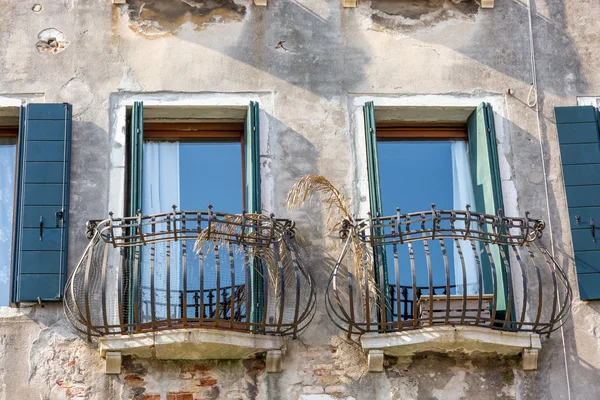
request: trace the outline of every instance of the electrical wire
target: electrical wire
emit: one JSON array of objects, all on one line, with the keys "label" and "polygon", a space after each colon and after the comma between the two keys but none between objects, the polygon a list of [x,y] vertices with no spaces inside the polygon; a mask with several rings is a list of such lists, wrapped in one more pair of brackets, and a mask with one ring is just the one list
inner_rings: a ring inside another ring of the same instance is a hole
[{"label": "electrical wire", "polygon": [[[550,240],[552,255],[554,258],[555,254],[554,237],[553,233],[550,206],[548,181],[545,163],[545,154],[542,137],[541,121],[540,110],[538,104],[537,76],[535,59],[535,55],[533,31],[531,0],[527,1],[528,14],[529,36],[530,45],[531,63],[532,84],[528,95],[527,102],[530,107],[535,109],[537,120],[537,129],[542,161],[542,170],[544,178],[544,182],[546,199],[546,204],[548,215],[548,225],[550,236]],[[567,399],[571,400],[570,380],[569,375],[565,336],[563,326],[560,327],[562,342],[567,392]],[[533,101],[530,100],[533,94]]]}]

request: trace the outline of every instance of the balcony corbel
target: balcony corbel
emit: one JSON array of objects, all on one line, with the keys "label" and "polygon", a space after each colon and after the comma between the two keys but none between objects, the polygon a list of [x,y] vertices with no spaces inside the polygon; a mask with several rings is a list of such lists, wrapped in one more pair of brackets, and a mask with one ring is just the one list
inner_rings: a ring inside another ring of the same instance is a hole
[{"label": "balcony corbel", "polygon": [[[357,6],[357,0],[342,0],[342,6],[345,8],[356,8]],[[481,7],[484,8],[494,8],[494,0],[481,0]]]}]

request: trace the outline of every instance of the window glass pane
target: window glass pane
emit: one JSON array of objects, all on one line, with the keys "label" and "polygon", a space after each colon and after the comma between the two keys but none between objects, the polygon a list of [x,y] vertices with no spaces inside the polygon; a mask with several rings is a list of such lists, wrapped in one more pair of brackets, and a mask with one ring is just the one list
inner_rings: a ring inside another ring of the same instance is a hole
[{"label": "window glass pane", "polygon": [[[403,214],[430,210],[431,202],[440,210],[464,210],[467,203],[473,205],[473,193],[467,143],[462,141],[393,141],[377,143],[383,215],[387,216],[396,214],[396,207],[400,207]],[[477,292],[477,274],[474,256],[470,242],[436,239],[432,240],[413,242],[412,249],[417,287],[421,295],[429,295],[429,268],[431,268],[431,282],[434,287],[434,294],[445,294],[446,280],[448,276],[451,287],[451,294],[462,294],[464,290],[463,274],[466,278],[466,289],[469,295]],[[411,318],[412,304],[409,300],[413,298],[411,257],[409,245],[398,245],[394,251],[393,246],[387,246],[386,254],[389,282],[395,288],[396,281],[400,282],[401,314],[403,319]],[[458,244],[462,250],[465,270],[458,251]],[[398,274],[393,260],[396,255],[398,260]],[[394,314],[397,315],[397,303],[393,303]]]},{"label": "window glass pane", "polygon": [[[206,211],[211,204],[214,212],[239,213],[243,210],[242,182],[242,162],[241,143],[171,142],[145,142],[143,152],[143,215],[171,212],[173,204],[183,211]],[[167,318],[166,267],[167,252],[170,258],[170,318],[182,318],[182,297],[185,289],[188,319],[200,316],[213,317],[220,302],[220,318],[230,318],[231,309],[225,307],[230,305],[232,278],[232,269],[234,273],[234,292],[244,283],[243,264],[243,254],[232,248],[231,255],[226,245],[220,246],[218,262],[213,249],[205,255],[202,264],[204,281],[203,292],[199,293],[200,260],[194,249],[195,240],[155,244],[154,271],[156,318],[160,320]],[[142,249],[142,319],[147,322],[151,319],[150,266],[150,247]],[[183,285],[184,262],[187,276],[186,288]],[[242,302],[236,302],[235,311],[241,313]],[[218,270],[220,291],[216,292],[217,270]],[[190,221],[186,228],[196,229]],[[203,303],[203,312],[199,308],[198,303]],[[242,320],[242,316],[236,316],[236,320]]]},{"label": "window glass pane", "polygon": [[9,301],[11,250],[12,243],[13,223],[14,186],[16,155],[16,139],[10,138],[0,138],[0,306],[7,306]]}]

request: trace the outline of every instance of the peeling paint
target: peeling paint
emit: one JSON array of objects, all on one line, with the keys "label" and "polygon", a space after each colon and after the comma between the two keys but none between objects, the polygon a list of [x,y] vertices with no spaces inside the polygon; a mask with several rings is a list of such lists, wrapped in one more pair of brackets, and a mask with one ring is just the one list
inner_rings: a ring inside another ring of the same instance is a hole
[{"label": "peeling paint", "polygon": [[397,30],[408,31],[435,25],[440,22],[452,19],[465,19],[470,18],[479,12],[479,5],[473,0],[425,0],[416,2],[412,0],[372,0],[371,7],[375,12],[370,16],[373,22],[376,30]]},{"label": "peeling paint", "polygon": [[59,53],[63,51],[69,46],[70,42],[66,40],[65,35],[60,31],[54,28],[49,28],[41,31],[38,35],[39,40],[36,44],[37,49],[41,53],[48,53],[55,54]]},{"label": "peeling paint", "polygon": [[236,4],[234,0],[128,0],[129,8],[129,27],[135,32],[148,37],[158,37],[175,33],[186,23],[194,24],[196,30],[201,30],[211,25],[228,22],[241,21],[246,13],[246,6]]}]

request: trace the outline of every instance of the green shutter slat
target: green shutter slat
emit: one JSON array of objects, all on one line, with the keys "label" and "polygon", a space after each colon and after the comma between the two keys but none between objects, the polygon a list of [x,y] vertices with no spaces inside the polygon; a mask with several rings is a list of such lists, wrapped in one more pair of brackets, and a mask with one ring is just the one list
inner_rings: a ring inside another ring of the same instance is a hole
[{"label": "green shutter slat", "polygon": [[565,186],[600,185],[600,164],[582,164],[580,165],[563,165],[563,174],[565,182]]},{"label": "green shutter slat", "polygon": [[[28,184],[24,184],[22,189],[24,193],[23,205],[61,205],[63,201],[63,190],[64,188],[62,184],[50,184],[42,183]],[[25,170],[24,177],[27,173]]]},{"label": "green shutter slat", "polygon": [[598,129],[596,123],[589,123],[575,124],[571,123],[569,124],[559,124],[561,128],[559,129],[558,134],[559,142],[562,144],[575,144],[579,143],[598,144]]},{"label": "green shutter slat", "polygon": [[581,300],[600,300],[600,273],[591,273],[581,274],[577,273],[579,291]]},{"label": "green shutter slat", "polygon": [[33,120],[27,119],[27,128],[30,133],[28,138],[32,141],[44,141],[48,142],[55,141],[62,142],[64,137],[64,122],[60,120]]},{"label": "green shutter slat", "polygon": [[26,172],[24,176],[24,183],[57,183],[62,184],[63,174],[63,162],[51,162],[27,162]]},{"label": "green shutter slat", "polygon": [[60,251],[24,251],[21,255],[21,274],[47,274],[49,269],[45,268],[47,264],[59,264],[61,259],[65,253]]},{"label": "green shutter slat", "polygon": [[38,274],[21,274],[19,278],[19,295],[22,301],[37,301],[38,298],[44,301],[61,300],[63,292],[64,279],[62,274],[50,274],[46,273],[42,274],[36,273]]},{"label": "green shutter slat", "polygon": [[573,244],[573,248],[575,252],[580,251],[600,250],[600,229],[598,230],[598,234],[595,242],[594,242],[591,229],[580,229],[571,231]]},{"label": "green shutter slat", "polygon": [[600,235],[595,241],[592,234],[590,219],[596,224],[600,219],[600,140],[597,112],[595,108],[591,106],[581,107],[556,107],[555,111],[564,182],[566,192],[575,262],[578,279],[580,296],[581,300],[595,300],[600,299]]},{"label": "green shutter slat", "polygon": [[573,165],[593,163],[600,163],[600,145],[597,141],[596,143],[572,144],[565,144],[560,146],[560,151],[563,165]]},{"label": "green shutter slat", "polygon": [[[467,125],[472,179],[474,188],[475,204],[471,205],[476,211],[496,215],[499,209],[503,209],[503,201],[496,140],[492,109],[490,105],[482,102],[468,118]],[[498,247],[492,245],[490,249],[496,270],[497,310],[502,312],[506,311],[506,298],[507,292],[505,267]],[[493,285],[492,266],[490,260],[486,257],[481,257],[484,292],[488,294],[493,293]]]},{"label": "green shutter slat", "polygon": [[570,123],[575,123],[596,122],[596,113],[594,107],[590,106],[569,106],[567,107],[556,107],[555,110],[556,124]]},{"label": "green shutter slat", "polygon": [[579,251],[575,253],[575,261],[577,268],[577,273],[600,273],[600,262],[597,261],[600,260],[600,251]]},{"label": "green shutter slat", "polygon": [[[15,219],[15,236],[12,259],[13,263],[11,302],[15,303],[35,301],[55,301],[61,299],[66,277],[68,231],[71,133],[71,120],[72,110],[70,104],[30,104],[22,109],[20,122],[18,155],[16,208]],[[43,226],[40,233],[40,218]]]},{"label": "green shutter slat", "polygon": [[24,206],[21,211],[21,226],[24,228],[39,228],[39,220],[41,216],[44,222],[47,227],[55,227],[56,223],[56,213],[61,211],[61,206]]},{"label": "green shutter slat", "polygon": [[600,197],[600,186],[596,185],[594,186],[574,186],[566,187],[567,201],[569,207],[593,207],[598,205]]}]

